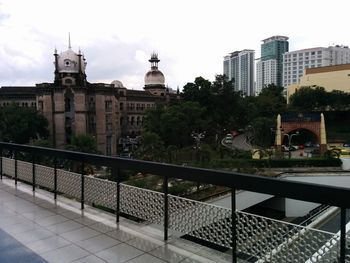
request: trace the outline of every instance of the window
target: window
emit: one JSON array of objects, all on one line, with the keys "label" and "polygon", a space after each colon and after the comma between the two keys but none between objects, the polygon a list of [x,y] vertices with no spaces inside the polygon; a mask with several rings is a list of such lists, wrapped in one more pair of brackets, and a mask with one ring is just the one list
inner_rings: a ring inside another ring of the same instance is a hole
[{"label": "window", "polygon": [[64,81],[65,84],[67,85],[71,85],[73,83],[72,79],[68,78],[67,77]]},{"label": "window", "polygon": [[106,100],[105,103],[105,111],[107,112],[111,112],[112,110],[112,101],[110,100]]},{"label": "window", "polygon": [[120,106],[120,110],[123,110],[124,109],[123,104],[121,101]]},{"label": "window", "polygon": [[43,101],[38,101],[38,109],[39,111],[43,111]]}]

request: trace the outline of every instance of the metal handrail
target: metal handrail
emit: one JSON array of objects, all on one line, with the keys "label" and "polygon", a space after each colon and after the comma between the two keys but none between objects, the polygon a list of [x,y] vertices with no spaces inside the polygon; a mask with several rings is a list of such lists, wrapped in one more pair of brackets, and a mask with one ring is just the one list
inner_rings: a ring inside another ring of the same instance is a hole
[{"label": "metal handrail", "polygon": [[[340,234],[340,262],[345,262],[346,218],[345,220],[346,208],[350,208],[350,189],[342,187],[330,186],[312,183],[289,181],[277,178],[272,178],[240,173],[198,168],[136,160],[92,154],[56,149],[0,142],[0,148],[1,158],[3,155],[3,150],[9,150],[14,152],[15,160],[15,182],[17,185],[17,156],[18,152],[25,152],[30,153],[34,156],[44,155],[54,157],[54,159],[61,158],[73,160],[81,162],[83,168],[85,163],[92,163],[96,165],[104,165],[119,170],[124,169],[159,175],[163,177],[164,210],[164,239],[168,240],[168,223],[169,219],[168,210],[168,178],[174,178],[203,183],[229,187],[231,188],[232,196],[231,204],[232,238],[232,262],[237,262],[236,243],[236,219],[235,190],[238,189],[273,195],[283,197],[341,207]],[[81,209],[84,209],[84,176],[82,171],[81,178]],[[119,220],[119,197],[116,212],[118,222]],[[0,166],[2,179],[2,160]],[[58,167],[55,164],[55,175]],[[55,198],[57,190],[55,186]]]},{"label": "metal handrail", "polygon": [[305,201],[320,203],[328,205],[346,208],[350,208],[350,188],[324,185],[313,183],[290,181],[278,178],[273,178],[241,173],[223,171],[168,164],[138,160],[77,152],[64,150],[0,142],[0,149],[6,149],[21,152],[27,152],[39,155],[50,156],[74,160],[81,162],[90,163],[123,169],[141,171],[144,173],[150,173],[165,177],[172,178],[181,179],[215,185],[250,191],[278,196]]}]

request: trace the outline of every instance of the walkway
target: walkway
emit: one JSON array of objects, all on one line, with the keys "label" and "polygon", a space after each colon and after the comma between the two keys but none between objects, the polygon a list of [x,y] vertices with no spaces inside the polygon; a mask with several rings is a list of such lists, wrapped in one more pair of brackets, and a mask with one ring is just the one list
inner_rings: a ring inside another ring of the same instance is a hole
[{"label": "walkway", "polygon": [[83,212],[79,208],[81,203],[59,196],[58,201],[54,202],[52,193],[38,189],[34,194],[30,186],[20,183],[15,187],[13,180],[3,178],[0,183],[0,262],[56,262],[63,263],[68,262],[83,263],[118,262],[141,263],[182,262],[186,263],[207,262],[231,262],[230,254],[216,251],[179,238],[174,235],[170,236],[168,243],[163,241],[163,232],[143,223],[138,223],[122,218],[119,224],[115,224],[115,216],[87,206]]}]

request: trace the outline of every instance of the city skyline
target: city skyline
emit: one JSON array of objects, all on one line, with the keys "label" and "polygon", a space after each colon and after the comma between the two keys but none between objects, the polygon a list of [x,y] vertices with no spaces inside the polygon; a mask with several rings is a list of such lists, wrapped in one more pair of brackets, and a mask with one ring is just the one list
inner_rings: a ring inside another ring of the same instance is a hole
[{"label": "city skyline", "polygon": [[[337,19],[332,19],[327,7],[316,1],[303,2],[297,1],[283,10],[278,1],[272,0],[262,3],[258,1],[247,1],[243,3],[231,3],[225,0],[215,5],[210,3],[154,1],[134,1],[130,3],[119,1],[104,1],[98,5],[91,2],[75,1],[47,1],[35,0],[31,2],[0,0],[0,32],[2,36],[0,43],[0,86],[14,85],[29,85],[52,80],[54,48],[60,53],[68,49],[68,32],[71,33],[72,47],[76,52],[80,48],[86,57],[88,81],[109,83],[118,78],[127,87],[133,89],[142,89],[144,84],[144,75],[148,69],[148,59],[153,50],[159,54],[159,67],[165,76],[165,84],[174,89],[180,87],[200,76],[213,81],[216,74],[222,74],[222,60],[225,55],[235,50],[252,49],[256,52],[255,58],[259,58],[261,41],[274,35],[284,35],[289,37],[290,51],[319,46],[326,47],[333,44],[348,45],[344,37],[342,26],[345,30],[347,13],[345,8],[337,9]],[[305,10],[311,10],[320,17],[327,15],[327,19],[319,19],[312,29],[306,24],[314,22],[302,19]],[[235,10],[250,9],[250,14],[246,18],[246,13]],[[339,7],[346,1],[336,1]],[[248,21],[244,25],[239,21]],[[294,14],[293,19],[289,18]]]}]

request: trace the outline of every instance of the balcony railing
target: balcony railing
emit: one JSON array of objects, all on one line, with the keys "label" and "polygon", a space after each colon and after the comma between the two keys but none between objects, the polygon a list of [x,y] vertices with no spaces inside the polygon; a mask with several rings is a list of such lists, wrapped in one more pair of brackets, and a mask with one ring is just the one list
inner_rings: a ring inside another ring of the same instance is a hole
[{"label": "balcony railing", "polygon": [[[168,231],[176,231],[232,250],[233,262],[237,262],[237,258],[243,258],[263,262],[350,262],[350,255],[346,254],[346,209],[350,207],[350,189],[337,187],[289,181],[281,179],[261,177],[252,175],[171,165],[105,156],[5,143],[0,143],[1,160],[0,165],[1,178],[5,175],[14,179],[16,185],[18,180],[31,184],[34,192],[36,187],[41,187],[52,191],[56,199],[58,194],[63,194],[80,201],[83,210],[85,203],[110,209],[116,212],[116,221],[119,222],[120,215],[130,215],[164,227],[164,239],[168,240]],[[239,189],[341,207],[340,235],[284,222],[235,210],[235,189]],[[168,194],[168,178],[175,178],[228,187],[232,188],[232,208],[229,209]],[[128,185],[120,181],[120,172],[123,169],[159,175],[163,177],[163,192],[158,192]],[[57,159],[66,159],[81,162],[81,171],[87,163],[110,167],[116,181],[110,181],[72,172],[57,168]],[[53,161],[53,167],[36,164],[36,159],[41,156],[51,157]],[[33,162],[19,161],[17,157],[20,152],[29,153]],[[11,158],[2,155],[6,152],[10,153]]]}]

